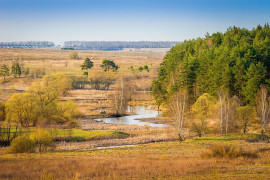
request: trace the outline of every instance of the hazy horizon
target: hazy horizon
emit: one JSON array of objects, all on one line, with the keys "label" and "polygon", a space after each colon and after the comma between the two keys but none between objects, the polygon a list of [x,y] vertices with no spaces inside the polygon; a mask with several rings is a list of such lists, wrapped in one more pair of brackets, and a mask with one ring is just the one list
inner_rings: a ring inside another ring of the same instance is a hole
[{"label": "hazy horizon", "polygon": [[1,2],[0,13],[0,20],[1,24],[0,31],[0,41],[8,42],[13,41],[51,41],[60,44],[64,41],[164,41],[182,41],[199,37],[204,37],[205,33],[225,32],[227,28],[234,26],[250,29],[254,28],[259,24],[263,25],[270,22],[270,2],[266,0],[239,0],[236,2],[232,0],[221,0],[217,1],[211,0],[191,0],[187,1],[181,0],[90,0],[38,0],[11,0]]}]

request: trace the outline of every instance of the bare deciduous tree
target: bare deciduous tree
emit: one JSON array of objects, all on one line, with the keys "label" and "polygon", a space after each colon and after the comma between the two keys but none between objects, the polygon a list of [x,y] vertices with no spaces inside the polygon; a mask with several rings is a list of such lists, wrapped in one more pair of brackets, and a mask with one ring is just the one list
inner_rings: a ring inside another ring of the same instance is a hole
[{"label": "bare deciduous tree", "polygon": [[261,87],[258,93],[258,95],[256,101],[256,109],[259,116],[261,120],[262,132],[262,134],[264,134],[266,133],[266,129],[269,122],[270,106],[270,98],[268,93],[268,89],[263,85],[261,85]]},{"label": "bare deciduous tree", "polygon": [[183,132],[183,128],[185,121],[185,113],[187,106],[187,90],[183,90],[176,93],[176,94],[171,97],[168,104],[168,108],[170,116],[173,120],[177,122],[178,130],[178,136],[180,141],[183,141],[184,139],[182,134]]},{"label": "bare deciduous tree", "polygon": [[114,84],[114,83],[116,79],[114,74],[109,72],[110,73],[106,73],[99,71],[95,72],[93,72],[90,76],[90,78],[89,82],[92,87],[97,90],[108,90],[111,85]]},{"label": "bare deciduous tree", "polygon": [[218,92],[219,101],[220,105],[220,113],[219,117],[220,123],[220,131],[222,135],[224,132],[224,124],[225,126],[225,133],[228,133],[229,120],[230,116],[230,99],[229,95],[228,90],[220,89]]},{"label": "bare deciduous tree", "polygon": [[113,107],[114,112],[113,112],[115,116],[120,116],[124,114],[125,114],[127,106],[128,98],[128,93],[129,87],[128,87],[126,79],[124,77],[120,77],[117,82],[117,85],[115,93],[112,95]]},{"label": "bare deciduous tree", "polygon": [[240,125],[240,126],[243,130],[243,133],[246,133],[247,129],[250,124],[250,121],[253,117],[253,109],[254,111],[253,107],[247,106],[242,106],[237,108],[238,118]]}]

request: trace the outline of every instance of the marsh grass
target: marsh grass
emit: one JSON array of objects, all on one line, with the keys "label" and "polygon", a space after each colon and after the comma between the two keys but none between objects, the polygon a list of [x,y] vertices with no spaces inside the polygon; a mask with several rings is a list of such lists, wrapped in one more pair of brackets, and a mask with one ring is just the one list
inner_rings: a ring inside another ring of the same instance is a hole
[{"label": "marsh grass", "polygon": [[233,133],[229,133],[231,134],[218,135],[212,136],[214,135],[208,135],[200,138],[196,138],[192,139],[192,141],[197,142],[229,142],[235,140],[255,141],[260,139],[260,134],[251,134]]},{"label": "marsh grass", "polygon": [[[221,158],[223,159],[211,158],[207,159],[198,157],[198,154],[209,148],[209,144],[216,145],[211,142],[205,143],[191,142],[182,142],[174,141],[172,142],[165,142],[142,145],[131,147],[86,151],[74,151],[50,152],[38,154],[34,153],[28,154],[8,155],[0,155],[0,179],[14,178],[27,179],[39,179],[46,176],[56,179],[110,179],[217,179],[221,178],[228,179],[242,179],[246,178],[251,179],[267,179],[270,172],[269,166],[270,162],[270,154],[268,151],[262,152],[258,158],[246,158],[242,157],[236,158]],[[247,143],[247,148],[270,147],[266,144]],[[18,167],[21,170],[17,171]]]},{"label": "marsh grass", "polygon": [[247,150],[243,148],[237,147],[233,145],[225,144],[215,144],[210,147],[208,151],[202,154],[201,153],[201,157],[206,158],[227,158],[232,159],[240,157],[253,158],[257,158],[258,156],[256,151]]},{"label": "marsh grass", "polygon": [[[6,64],[11,67],[13,60],[18,60],[20,64],[22,64],[25,69],[29,67],[31,73],[39,69],[47,73],[47,75],[55,73],[60,73],[73,76],[82,76],[81,64],[83,63],[84,59],[88,57],[94,62],[94,66],[91,70],[91,72],[101,71],[100,67],[102,58],[106,58],[114,61],[120,67],[116,75],[133,76],[138,76],[139,78],[132,80],[133,84],[143,91],[143,93],[138,93],[135,97],[138,101],[132,103],[142,103],[141,99],[145,100],[149,98],[148,102],[153,101],[149,96],[145,96],[145,91],[151,87],[151,83],[157,74],[159,66],[166,52],[129,52],[119,51],[115,52],[111,51],[110,52],[98,51],[77,51],[81,59],[72,60],[69,56],[73,51],[67,51],[52,49],[4,49],[0,48],[0,66]],[[11,91],[12,87],[16,90],[24,91],[31,86],[32,82],[41,80],[42,76],[35,78],[23,74],[21,78],[14,78],[10,75],[4,82],[0,76],[0,88],[5,90],[0,95],[0,101],[7,101],[11,96],[15,92]],[[99,114],[100,110],[108,107],[109,101],[104,102],[95,102],[94,105],[90,103],[83,103],[79,104],[80,110],[85,114]],[[100,98],[107,98],[109,94],[113,94],[113,87],[108,91],[97,91],[91,94],[91,99]],[[134,75],[129,68],[131,66],[143,66],[148,64],[150,72],[141,73],[137,72]],[[72,93],[69,99],[81,99],[88,94],[89,99],[89,93],[88,91],[90,87],[87,86],[88,90],[77,91],[76,97],[74,97]]]}]

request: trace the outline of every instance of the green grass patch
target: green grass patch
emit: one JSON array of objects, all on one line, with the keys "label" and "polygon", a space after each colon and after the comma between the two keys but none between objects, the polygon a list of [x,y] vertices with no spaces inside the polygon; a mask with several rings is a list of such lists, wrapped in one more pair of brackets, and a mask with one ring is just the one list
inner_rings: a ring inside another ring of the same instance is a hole
[{"label": "green grass patch", "polygon": [[226,142],[236,140],[251,140],[258,139],[260,136],[260,134],[249,134],[235,133],[231,133],[233,134],[215,135],[217,136],[211,135],[198,138],[195,138],[190,141],[194,142]]},{"label": "green grass patch", "polygon": [[88,137],[97,136],[112,135],[114,131],[88,131],[80,129],[54,129],[49,131],[53,132],[52,133],[52,135],[55,135],[57,137],[82,137],[86,138]]},{"label": "green grass patch", "polygon": [[80,129],[52,129],[50,131],[54,139],[62,139],[71,141],[75,141],[79,142],[81,141],[92,140],[116,138],[122,138],[127,137],[130,135],[128,134],[123,132],[117,131],[88,131]]},{"label": "green grass patch", "polygon": [[[104,130],[94,131],[88,131],[80,129],[47,129],[50,133],[53,139],[58,140],[63,140],[79,142],[83,141],[92,140],[104,139],[119,138],[124,138],[130,136],[127,133],[119,131],[108,131]],[[30,134],[37,131],[37,128],[20,128],[17,133],[19,136],[25,134]],[[5,137],[7,136],[6,129],[2,129],[1,133],[1,137]],[[10,133],[12,137],[16,129],[11,127],[10,132]]]}]

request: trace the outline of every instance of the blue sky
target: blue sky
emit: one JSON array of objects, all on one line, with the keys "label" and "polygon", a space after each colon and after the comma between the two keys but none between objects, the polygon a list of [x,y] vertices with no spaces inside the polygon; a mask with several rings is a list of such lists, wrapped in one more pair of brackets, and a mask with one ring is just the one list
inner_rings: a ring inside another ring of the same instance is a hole
[{"label": "blue sky", "polygon": [[244,27],[250,29],[257,26],[259,24],[263,25],[268,22],[270,23],[270,0],[0,0],[0,41],[16,41],[39,40],[47,40],[57,42],[68,40],[84,40],[88,41],[101,40],[111,41],[115,40],[132,41],[148,40],[153,41],[163,41],[167,40],[174,41],[181,41],[192,38],[203,37],[207,32],[211,33],[219,31],[224,32],[228,27],[233,26]]}]

